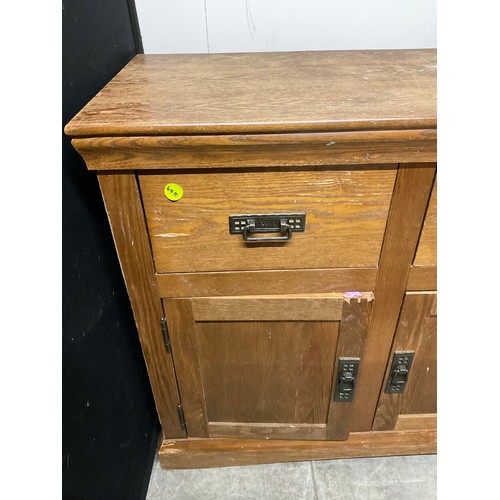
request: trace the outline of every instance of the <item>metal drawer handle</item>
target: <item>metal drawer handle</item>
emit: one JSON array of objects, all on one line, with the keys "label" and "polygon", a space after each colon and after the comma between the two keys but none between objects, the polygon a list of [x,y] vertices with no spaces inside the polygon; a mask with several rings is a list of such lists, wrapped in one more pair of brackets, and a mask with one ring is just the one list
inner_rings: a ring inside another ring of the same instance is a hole
[{"label": "metal drawer handle", "polygon": [[[283,242],[291,239],[293,232],[304,232],[306,219],[306,214],[302,212],[300,213],[277,213],[238,215],[233,215],[229,216],[229,230],[230,234],[235,235],[242,234],[245,242],[252,243]],[[251,237],[252,234],[258,234],[261,233],[282,233],[278,236],[260,237]]]},{"label": "metal drawer handle", "polygon": [[285,234],[281,236],[265,237],[249,237],[250,234],[270,232],[266,229],[257,228],[255,224],[255,220],[250,219],[243,229],[243,239],[248,242],[264,242],[283,241],[291,239],[292,235],[292,230],[290,226],[285,219],[280,219],[280,232]]}]

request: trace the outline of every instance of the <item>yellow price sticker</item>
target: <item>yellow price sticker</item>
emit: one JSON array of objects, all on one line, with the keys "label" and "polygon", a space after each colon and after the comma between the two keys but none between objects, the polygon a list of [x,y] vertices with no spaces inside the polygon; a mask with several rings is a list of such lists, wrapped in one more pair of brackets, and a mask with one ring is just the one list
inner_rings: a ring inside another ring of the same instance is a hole
[{"label": "yellow price sticker", "polygon": [[182,187],[177,184],[173,183],[170,183],[165,186],[164,191],[166,198],[172,201],[177,201],[181,199],[183,195],[183,191]]}]

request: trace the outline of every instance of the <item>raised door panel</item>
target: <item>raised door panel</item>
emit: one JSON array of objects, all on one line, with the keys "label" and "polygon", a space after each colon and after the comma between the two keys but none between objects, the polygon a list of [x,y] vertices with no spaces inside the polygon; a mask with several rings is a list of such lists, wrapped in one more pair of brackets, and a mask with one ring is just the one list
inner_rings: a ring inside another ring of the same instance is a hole
[{"label": "raised door panel", "polygon": [[341,294],[333,294],[199,298],[185,299],[165,299],[164,304],[172,346],[172,351],[189,437],[227,437],[303,439],[344,439],[348,438],[353,402],[335,401],[333,396],[338,376],[339,358],[362,358],[373,296],[369,293],[355,298],[345,297]]},{"label": "raised door panel", "polygon": [[[436,428],[437,397],[437,292],[406,292],[395,336],[394,341],[374,422],[373,430],[398,430]],[[388,381],[393,370],[393,362],[395,353],[414,353],[412,362],[403,389],[401,393],[391,393],[387,391]]]},{"label": "raised door panel", "polygon": [[205,393],[208,420],[212,422],[266,422],[275,424],[280,422],[316,424],[324,423],[330,396],[338,331],[338,322],[298,321],[247,321],[229,322],[199,322],[196,333]]}]

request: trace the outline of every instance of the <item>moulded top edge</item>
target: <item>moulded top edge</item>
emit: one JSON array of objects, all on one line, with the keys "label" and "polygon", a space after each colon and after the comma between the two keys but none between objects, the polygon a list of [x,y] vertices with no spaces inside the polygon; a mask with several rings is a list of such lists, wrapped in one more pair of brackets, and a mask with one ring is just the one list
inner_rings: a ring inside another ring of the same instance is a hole
[{"label": "moulded top edge", "polygon": [[73,137],[92,136],[179,135],[267,133],[357,130],[382,130],[428,128],[436,128],[436,51],[432,49],[410,50],[290,52],[223,54],[138,55],[89,102],[66,126],[65,132]]}]

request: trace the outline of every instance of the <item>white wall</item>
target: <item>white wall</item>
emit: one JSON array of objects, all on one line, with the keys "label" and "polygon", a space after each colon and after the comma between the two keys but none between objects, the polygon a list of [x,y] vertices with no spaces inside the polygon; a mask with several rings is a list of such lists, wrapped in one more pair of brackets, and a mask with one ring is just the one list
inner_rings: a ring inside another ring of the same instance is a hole
[{"label": "white wall", "polygon": [[145,53],[187,53],[309,50],[415,48],[436,48],[436,20],[437,0],[136,0],[136,4]]}]

